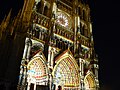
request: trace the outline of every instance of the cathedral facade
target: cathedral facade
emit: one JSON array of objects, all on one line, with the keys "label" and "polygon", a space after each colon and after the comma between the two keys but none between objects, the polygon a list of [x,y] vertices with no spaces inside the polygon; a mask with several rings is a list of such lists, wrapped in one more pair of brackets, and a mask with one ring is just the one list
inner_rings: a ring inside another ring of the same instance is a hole
[{"label": "cathedral facade", "polygon": [[[0,42],[1,47],[0,56],[1,60],[7,60],[7,66],[5,76],[0,75],[5,79],[7,78],[8,81],[12,80],[15,81],[18,75],[17,82],[17,90],[99,90],[98,71],[98,62],[97,55],[95,54],[93,38],[92,31],[92,26],[90,14],[90,9],[89,5],[82,0],[24,0],[23,9],[19,11],[18,15],[12,20],[10,18],[11,11],[1,24],[0,29],[0,38],[1,44]],[[4,57],[4,54],[9,54],[9,57]],[[12,78],[8,77],[8,73],[11,77]],[[5,48],[4,52],[1,51]],[[13,65],[11,68],[11,64]],[[16,74],[12,76],[13,75],[11,74]]]}]

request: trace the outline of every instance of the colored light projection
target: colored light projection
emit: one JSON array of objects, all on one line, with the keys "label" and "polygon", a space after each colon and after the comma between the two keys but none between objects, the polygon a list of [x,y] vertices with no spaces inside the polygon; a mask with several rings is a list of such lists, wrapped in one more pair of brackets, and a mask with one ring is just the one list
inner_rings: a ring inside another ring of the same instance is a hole
[{"label": "colored light projection", "polygon": [[84,81],[85,85],[85,89],[88,90],[96,90],[96,88],[94,87],[96,87],[94,78],[92,74],[90,73],[88,73],[85,77]]},{"label": "colored light projection", "polygon": [[39,84],[44,85],[45,85],[45,84],[47,81],[47,72],[46,65],[44,61],[39,58],[41,57],[37,57],[33,58],[29,63],[28,68],[28,79],[34,80],[35,78],[36,82],[39,82]]},{"label": "colored light projection", "polygon": [[78,66],[75,60],[68,55],[65,55],[65,56],[61,58],[61,56],[57,63],[54,70],[54,79],[53,79],[55,84],[58,85],[65,87],[63,88],[70,87],[78,87],[79,86],[79,82],[80,78],[79,75]]},{"label": "colored light projection", "polygon": [[60,11],[58,12],[57,13],[57,18],[56,22],[64,27],[69,28],[71,27],[71,24],[70,17],[66,14],[61,11]]}]

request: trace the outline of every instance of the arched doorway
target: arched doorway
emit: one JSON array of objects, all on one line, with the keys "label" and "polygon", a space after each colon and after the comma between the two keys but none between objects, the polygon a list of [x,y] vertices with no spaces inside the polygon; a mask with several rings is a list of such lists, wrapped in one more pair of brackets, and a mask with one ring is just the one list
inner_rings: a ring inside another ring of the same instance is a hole
[{"label": "arched doorway", "polygon": [[96,90],[96,86],[94,76],[92,73],[93,72],[87,72],[89,73],[85,76],[84,81],[85,86],[85,90]]},{"label": "arched doorway", "polygon": [[75,60],[72,55],[67,52],[65,53],[64,53],[57,58],[55,67],[53,71],[53,82],[56,86],[56,90],[58,89],[58,86],[61,87],[61,90],[79,90],[79,82],[80,78],[79,73],[78,66]]},{"label": "arched doorway", "polygon": [[[45,88],[49,87],[47,86],[48,84],[48,71],[47,67],[46,62],[43,58],[41,54],[41,57],[38,53],[38,55],[34,56],[30,62],[29,62],[27,67],[28,69],[27,76],[28,74],[27,81],[28,85],[27,90],[42,90],[39,88],[44,88],[44,90],[47,90]],[[34,84],[33,87],[35,89],[31,89],[31,85]]]}]

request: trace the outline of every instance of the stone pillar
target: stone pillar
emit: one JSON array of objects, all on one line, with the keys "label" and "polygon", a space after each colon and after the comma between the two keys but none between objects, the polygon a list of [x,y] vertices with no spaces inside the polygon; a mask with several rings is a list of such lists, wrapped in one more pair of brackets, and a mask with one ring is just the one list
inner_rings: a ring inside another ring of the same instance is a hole
[{"label": "stone pillar", "polygon": [[32,42],[30,38],[27,38],[26,41],[23,55],[23,60],[22,58],[20,69],[20,73],[19,77],[18,86],[20,86],[22,90],[26,90],[25,89],[27,82],[27,64],[29,61],[30,54],[30,50],[32,45]]},{"label": "stone pillar", "polygon": [[32,42],[30,38],[27,38],[25,44],[25,46],[23,56],[23,60],[27,59],[28,60],[30,55],[30,51],[32,44]]},{"label": "stone pillar", "polygon": [[[95,75],[96,89],[97,90],[99,90],[99,84],[98,75],[98,71],[99,67],[98,64],[95,63],[94,65]],[[95,61],[97,61],[96,59]]]},{"label": "stone pillar", "polygon": [[27,89],[27,90],[31,90],[30,89],[31,82],[28,82]]},{"label": "stone pillar", "polygon": [[34,84],[34,90],[36,90],[36,81]]},{"label": "stone pillar", "polygon": [[23,66],[21,64],[20,68],[20,72],[18,84],[18,88],[20,88],[21,84],[21,82],[23,74]]},{"label": "stone pillar", "polygon": [[54,48],[49,46],[48,57],[48,61],[49,73],[49,89],[52,90],[53,81],[52,70],[54,66],[53,67],[54,61],[54,57],[55,49]]},{"label": "stone pillar", "polygon": [[25,59],[27,54],[28,48],[28,46],[25,42],[25,46],[23,55],[23,59]]},{"label": "stone pillar", "polygon": [[84,90],[84,63],[83,59],[79,58],[80,68],[80,90]]},{"label": "stone pillar", "polygon": [[22,76],[23,75],[21,79],[21,90],[25,90],[27,80],[26,76],[27,78],[27,66],[23,66],[23,70],[22,74],[23,72]]},{"label": "stone pillar", "polygon": [[55,90],[58,90],[58,85],[56,84]]},{"label": "stone pillar", "polygon": [[32,44],[31,43],[31,39],[28,47],[27,56],[27,58],[26,56],[27,62],[29,62],[30,52]]},{"label": "stone pillar", "polygon": [[78,15],[77,19],[78,17],[78,21],[77,24],[78,22],[77,27],[77,33],[79,33],[80,35],[81,31],[80,28],[81,30],[80,23],[81,25],[80,21],[80,17]]},{"label": "stone pillar", "polygon": [[52,47],[51,52],[51,68],[53,68],[54,60],[54,49]]},{"label": "stone pillar", "polygon": [[48,68],[50,66],[51,54],[50,48],[49,46],[48,53]]},{"label": "stone pillar", "polygon": [[57,9],[57,6],[55,2],[53,2],[52,13],[52,18],[55,19],[56,17],[57,10],[56,12]]},{"label": "stone pillar", "polygon": [[74,23],[75,21],[74,28],[74,55],[76,51],[76,38],[77,26],[77,17],[75,15],[75,18]]},{"label": "stone pillar", "polygon": [[53,79],[52,74],[51,72],[49,75],[49,90],[52,90]]},{"label": "stone pillar", "polygon": [[53,69],[54,58],[55,50],[54,48],[50,47],[49,46],[48,57],[48,67],[49,67]]}]

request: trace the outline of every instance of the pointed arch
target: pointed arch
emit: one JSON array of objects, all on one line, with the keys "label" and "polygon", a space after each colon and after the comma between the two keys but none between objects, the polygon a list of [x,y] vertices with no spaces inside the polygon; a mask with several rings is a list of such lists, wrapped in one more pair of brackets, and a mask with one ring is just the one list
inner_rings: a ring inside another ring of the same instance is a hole
[{"label": "pointed arch", "polygon": [[44,13],[43,13],[46,17],[48,14],[49,10],[48,6],[45,6],[44,9]]},{"label": "pointed arch", "polygon": [[95,78],[94,74],[90,71],[88,71],[88,73],[85,77],[84,79],[85,89],[88,90],[96,90]]},{"label": "pointed arch", "polygon": [[64,52],[56,58],[55,62],[56,64],[53,71],[54,84],[62,86],[64,86],[64,88],[71,87],[78,87],[79,85],[80,75],[79,74],[78,65],[73,56],[69,50],[67,50]]},{"label": "pointed arch", "polygon": [[41,13],[42,15],[44,5],[44,1],[43,0],[39,0],[41,1],[37,2],[36,8],[38,13]]},{"label": "pointed arch", "polygon": [[[46,85],[48,80],[48,70],[46,62],[46,60],[43,54],[39,53],[35,55],[28,64],[27,66],[28,70],[28,82],[30,78],[30,80],[37,80],[35,82],[39,84],[37,85]],[[30,81],[33,82],[34,84],[34,81]]]}]

